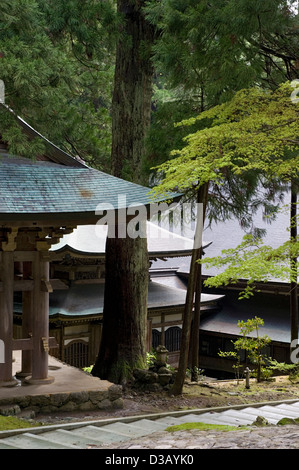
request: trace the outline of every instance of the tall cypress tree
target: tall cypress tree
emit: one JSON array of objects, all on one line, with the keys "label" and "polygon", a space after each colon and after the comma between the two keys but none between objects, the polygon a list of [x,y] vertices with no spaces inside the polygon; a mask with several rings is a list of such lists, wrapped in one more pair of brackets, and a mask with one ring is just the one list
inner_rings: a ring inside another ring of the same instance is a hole
[{"label": "tall cypress tree", "polygon": [[[100,350],[92,374],[116,383],[126,381],[132,372],[132,368],[144,365],[146,348],[148,273],[147,239],[142,237],[130,238],[127,233],[126,238],[108,238],[106,245],[106,274],[102,338]],[[120,39],[117,46],[112,111],[112,152],[111,156],[112,174],[136,182],[141,182],[142,158],[144,154],[146,132],[150,124],[153,68],[151,60],[151,51],[154,35],[154,30],[151,24],[146,21],[143,10],[145,1],[117,0],[118,11],[123,20]]]}]

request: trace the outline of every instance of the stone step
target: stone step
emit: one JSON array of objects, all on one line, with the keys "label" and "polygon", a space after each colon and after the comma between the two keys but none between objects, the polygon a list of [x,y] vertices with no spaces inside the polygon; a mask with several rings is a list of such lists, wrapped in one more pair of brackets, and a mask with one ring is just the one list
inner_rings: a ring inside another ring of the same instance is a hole
[{"label": "stone step", "polygon": [[4,442],[2,439],[0,442],[0,449],[16,449],[20,447],[14,445],[7,442]]},{"label": "stone step", "polygon": [[137,424],[139,428],[145,429],[144,430],[148,433],[146,434],[151,433],[158,431],[162,431],[166,429],[167,425],[164,424],[159,422],[158,420],[140,419],[129,424],[134,425],[136,422],[136,426]]},{"label": "stone step", "polygon": [[192,412],[190,413],[189,413],[180,417],[176,417],[175,419],[175,423],[178,424],[189,422],[193,422],[195,420],[197,421],[200,415],[194,414]]},{"label": "stone step", "polygon": [[280,419],[288,417],[289,418],[294,418],[294,412],[281,409],[280,409],[276,407],[266,406],[264,406],[259,409],[261,413],[262,417],[263,415],[263,413],[267,413],[267,412],[272,414],[275,419],[276,417],[278,422]]},{"label": "stone step", "polygon": [[294,408],[299,409],[299,401],[297,401],[288,403],[283,402],[277,405],[274,406],[281,407],[285,407],[285,406]]},{"label": "stone step", "polygon": [[193,414],[185,415],[179,418],[175,418],[176,421],[169,422],[168,426],[183,424],[188,423],[195,423],[202,422],[206,424],[217,424],[232,425],[237,426],[241,424],[248,424],[248,419],[245,423],[241,422],[241,415],[239,419],[235,417],[223,416],[222,413],[202,413],[200,414]]},{"label": "stone step", "polygon": [[97,441],[99,445],[101,444],[105,444],[124,441],[128,439],[128,436],[120,433],[117,434],[110,430],[104,430],[104,426],[99,427],[91,425],[88,425],[78,429],[70,431],[75,435],[88,437]]},{"label": "stone step", "polygon": [[186,423],[197,422],[202,422],[206,424],[215,424],[232,425],[236,426],[244,424],[249,424],[248,419],[244,420],[242,416],[234,417],[226,416],[221,413],[202,413],[197,415],[193,414],[191,415],[186,415],[183,417],[170,420],[165,419],[163,422],[169,426],[177,425]]},{"label": "stone step", "polygon": [[65,444],[70,444],[79,448],[88,448],[94,446],[98,446],[102,444],[104,440],[94,438],[87,436],[82,435],[82,431],[81,433],[79,428],[78,432],[77,432],[60,429],[59,430],[49,431],[41,435],[50,441],[59,443],[62,442]]},{"label": "stone step", "polygon": [[288,409],[279,408],[276,406],[261,406],[263,407],[255,408],[250,408],[250,407],[243,410],[244,415],[246,412],[248,415],[257,416],[262,416],[266,419],[267,419],[270,424],[275,424],[281,419],[285,417],[294,418],[299,415],[299,413],[295,411],[291,411]]},{"label": "stone step", "polygon": [[167,427],[178,424],[196,422],[200,422],[212,424],[241,425],[252,424],[258,416],[262,416],[268,420],[270,424],[275,424],[282,418],[287,417],[294,418],[299,417],[299,401],[295,403],[276,405],[275,406],[265,405],[258,407],[248,407],[241,409],[230,409],[220,412],[207,412],[196,414],[191,412],[182,416],[165,416],[156,420],[144,419],[139,419],[130,423],[116,422],[101,426],[81,424],[83,426],[73,429],[58,429],[48,430],[38,434],[24,430],[24,432],[0,440],[0,449],[84,449],[94,447],[99,447],[105,444],[116,444],[123,441],[144,436],[156,432],[165,430]]},{"label": "stone step", "polygon": [[166,426],[166,427],[178,424],[180,424],[180,422],[178,420],[179,418],[168,416],[170,417],[165,417],[157,419],[156,422],[160,423],[161,424],[165,424]]},{"label": "stone step", "polygon": [[221,417],[226,418],[224,417],[228,417],[234,419],[236,423],[243,425],[247,425],[251,424],[255,421],[255,417],[252,416],[252,414],[247,414],[246,409],[244,410],[228,410],[222,413],[221,412]]},{"label": "stone step", "polygon": [[52,442],[45,438],[41,435],[37,435],[27,432],[22,434],[3,439],[2,443],[12,445],[20,449],[64,449],[77,448],[71,445],[56,442]]},{"label": "stone step", "polygon": [[165,420],[165,424],[168,426],[178,425],[188,423],[197,423],[201,422],[207,424],[215,424],[232,425],[236,426],[249,424],[255,420],[255,418],[251,419],[250,417],[246,418],[241,415],[235,416],[224,415],[221,413],[201,413],[201,414],[189,416],[185,416],[184,418],[176,418],[176,421],[170,420],[169,421]]},{"label": "stone step", "polygon": [[285,410],[293,413],[293,416],[296,417],[296,416],[299,417],[299,404],[283,404],[281,405],[277,405],[276,408],[281,410]]},{"label": "stone step", "polygon": [[103,426],[102,430],[107,430],[112,432],[118,434],[124,435],[130,438],[140,437],[146,435],[147,433],[143,428],[139,428],[137,424],[128,424],[119,422]]},{"label": "stone step", "polygon": [[267,421],[271,424],[276,424],[277,420],[277,417],[274,412],[273,414],[268,412],[261,412],[260,408],[249,407],[243,410],[245,415],[248,416],[249,421],[250,419],[250,424],[251,424],[255,421],[258,416],[262,416],[267,419]]},{"label": "stone step", "polygon": [[251,423],[255,419],[251,420],[250,418],[241,416],[243,415],[238,416],[230,415],[225,415],[218,413],[220,414],[206,415],[201,415],[198,421],[201,422],[208,424],[226,425],[235,426],[247,425]]}]

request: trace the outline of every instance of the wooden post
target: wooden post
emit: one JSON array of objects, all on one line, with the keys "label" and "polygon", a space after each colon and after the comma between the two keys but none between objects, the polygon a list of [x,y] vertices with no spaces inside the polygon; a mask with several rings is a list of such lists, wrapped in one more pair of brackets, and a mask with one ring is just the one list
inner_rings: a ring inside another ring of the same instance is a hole
[{"label": "wooden post", "polygon": [[[32,291],[24,291],[22,294],[22,338],[28,338],[32,336],[32,332],[33,324],[32,326],[33,304],[33,295]],[[31,375],[32,369],[32,350],[22,350],[22,360],[21,371],[17,372],[16,376],[19,378],[23,378]],[[32,276],[32,262],[27,262],[23,261],[23,280],[30,279]]]},{"label": "wooden post", "polygon": [[32,377],[26,378],[26,382],[33,384],[53,383],[54,378],[48,376],[49,327],[49,291],[47,287],[49,284],[49,266],[48,253],[40,252],[37,251],[35,259],[32,266],[32,271],[34,283],[33,296],[32,334],[33,341],[32,364]]},{"label": "wooden post", "polygon": [[0,363],[0,386],[12,386],[17,384],[19,382],[12,376],[12,354],[13,332],[13,297],[14,275],[14,264],[13,251],[2,251],[0,254],[0,272],[3,288],[0,294],[0,335],[1,343],[3,346],[3,356]]}]

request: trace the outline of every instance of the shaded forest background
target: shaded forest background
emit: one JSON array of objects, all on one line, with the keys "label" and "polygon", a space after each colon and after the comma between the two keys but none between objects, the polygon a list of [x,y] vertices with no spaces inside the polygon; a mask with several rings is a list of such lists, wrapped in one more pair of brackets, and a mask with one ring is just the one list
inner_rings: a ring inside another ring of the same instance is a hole
[{"label": "shaded forest background", "polygon": [[[284,82],[298,79],[299,55],[297,1],[289,0],[152,0],[49,0],[2,0],[0,26],[0,77],[5,85],[5,104],[51,141],[73,155],[86,161],[90,166],[129,180],[151,186],[157,183],[159,175],[153,168],[175,157],[171,151],[183,149],[185,145],[184,137],[196,131],[207,128],[213,124],[210,119],[196,119],[187,126],[175,126],[179,122],[194,117],[222,103],[229,103],[239,90],[253,88],[274,91]],[[256,170],[240,175],[227,171],[221,183],[210,181],[205,199],[207,220],[222,220],[235,215],[244,229],[251,229],[254,214],[262,205],[265,215],[274,213],[286,187],[285,181],[280,178],[262,180]],[[43,143],[38,139],[28,142],[16,124],[12,115],[0,108],[1,138],[9,143],[10,152],[33,158],[43,151]],[[123,247],[118,247],[119,261],[125,268],[136,251],[146,250],[146,246],[130,246],[125,240]],[[116,354],[108,368],[107,377],[118,383],[123,379],[121,371],[116,376],[110,375],[120,357]],[[131,368],[138,359],[133,346],[134,339],[126,340],[133,348],[125,359]],[[198,198],[198,188],[191,184],[185,197]],[[120,321],[117,343],[121,342],[121,334],[128,335],[131,328],[123,327]],[[113,296],[116,280],[111,278],[107,284],[107,300],[109,296],[109,282]],[[146,299],[143,295],[141,302],[140,315],[146,315]],[[136,272],[130,276],[132,286],[137,281],[140,268],[136,265]],[[293,178],[293,195],[297,194],[298,182]],[[146,279],[140,285],[140,292],[146,290]],[[145,345],[138,346],[142,357]],[[111,254],[116,252],[116,247],[110,246]],[[119,305],[125,305],[126,299],[120,299]],[[263,192],[259,191],[263,180]]]}]

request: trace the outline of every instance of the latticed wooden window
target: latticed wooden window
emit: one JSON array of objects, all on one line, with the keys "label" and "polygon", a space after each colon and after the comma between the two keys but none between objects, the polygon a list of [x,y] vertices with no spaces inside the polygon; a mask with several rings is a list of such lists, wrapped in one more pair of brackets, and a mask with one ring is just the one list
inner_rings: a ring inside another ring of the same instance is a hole
[{"label": "latticed wooden window", "polygon": [[84,341],[80,341],[74,340],[64,347],[64,362],[72,366],[79,368],[87,367],[91,364],[89,364],[88,349],[89,351],[88,344]]},{"label": "latticed wooden window", "polygon": [[161,332],[155,329],[153,329],[152,332],[152,346],[154,349],[158,347],[161,343]]},{"label": "latticed wooden window", "polygon": [[166,349],[170,352],[178,351],[180,350],[181,338],[182,331],[181,328],[177,327],[171,327],[166,330],[165,335],[165,345]]}]

